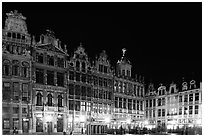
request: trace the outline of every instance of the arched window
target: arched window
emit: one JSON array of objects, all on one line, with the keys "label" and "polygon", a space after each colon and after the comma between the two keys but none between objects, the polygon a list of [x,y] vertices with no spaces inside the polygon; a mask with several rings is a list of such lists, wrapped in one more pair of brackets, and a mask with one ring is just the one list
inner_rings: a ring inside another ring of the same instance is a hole
[{"label": "arched window", "polygon": [[195,89],[196,88],[196,84],[195,80],[191,80],[193,81],[190,81],[190,89]]},{"label": "arched window", "polygon": [[4,75],[8,76],[9,74],[9,67],[10,61],[8,60],[4,60],[3,63],[3,75]]},{"label": "arched window", "polygon": [[24,62],[22,64],[22,76],[24,77],[28,77],[28,73],[29,63],[25,62]]},{"label": "arched window", "polygon": [[58,107],[62,107],[62,99],[63,99],[61,95],[58,95]]},{"label": "arched window", "polygon": [[76,70],[79,71],[80,69],[80,62],[78,61],[76,61]]},{"label": "arched window", "polygon": [[14,76],[18,76],[19,74],[19,63],[16,59],[15,61],[14,59],[12,69],[12,73]]},{"label": "arched window", "polygon": [[82,62],[82,72],[85,72],[85,68],[86,68],[85,62]]},{"label": "arched window", "polygon": [[50,92],[47,96],[48,98],[48,104],[47,102],[48,106],[52,106],[52,96]]},{"label": "arched window", "polygon": [[48,65],[50,65],[54,66],[54,57],[49,55],[47,57],[47,61]]},{"label": "arched window", "polygon": [[37,93],[36,97],[37,95],[37,104],[35,105],[39,106],[42,106],[42,94],[41,93]]}]

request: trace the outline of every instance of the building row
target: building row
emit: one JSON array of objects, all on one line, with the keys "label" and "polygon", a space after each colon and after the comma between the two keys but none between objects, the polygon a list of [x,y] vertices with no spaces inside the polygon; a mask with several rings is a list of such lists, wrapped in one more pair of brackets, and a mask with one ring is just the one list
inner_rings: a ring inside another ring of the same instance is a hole
[{"label": "building row", "polygon": [[[163,86],[156,90],[151,83],[145,93],[145,88],[144,77],[133,78],[131,73],[132,65],[125,55],[126,49],[123,49],[121,60],[120,58],[113,69],[111,65],[105,50],[101,52],[97,58],[91,61],[86,52],[82,44],[80,44],[72,56],[68,55],[68,50],[66,45],[62,45],[60,40],[56,38],[54,32],[47,30],[45,34],[41,34],[38,42],[35,38],[28,33],[26,22],[26,17],[16,11],[10,12],[7,16],[2,34],[2,87],[2,121],[3,133],[12,133],[15,127],[21,133],[31,133],[42,132],[49,133],[66,131],[87,134],[103,134],[109,129],[132,129],[137,127],[142,128],[144,127],[155,128],[163,124],[169,127],[169,123],[175,123],[170,127],[185,125],[184,120],[195,119],[191,124],[200,126],[199,120],[201,119],[201,84],[195,87],[195,81],[191,81],[191,88],[180,91],[178,91],[175,84],[171,85],[174,92],[170,92]],[[185,102],[186,94],[188,99],[187,103]],[[180,103],[180,96],[182,96],[182,100]],[[180,108],[183,113],[180,115]]]}]

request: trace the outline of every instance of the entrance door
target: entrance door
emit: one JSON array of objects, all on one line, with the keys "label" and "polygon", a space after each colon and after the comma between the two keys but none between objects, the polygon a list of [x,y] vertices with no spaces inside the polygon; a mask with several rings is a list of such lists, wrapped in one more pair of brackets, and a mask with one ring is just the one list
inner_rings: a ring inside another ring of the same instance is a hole
[{"label": "entrance door", "polygon": [[47,125],[48,133],[52,133],[52,122],[47,122]]},{"label": "entrance door", "polygon": [[28,123],[30,122],[26,121],[23,121],[23,133],[28,133]]},{"label": "entrance door", "polygon": [[63,132],[63,119],[59,119],[58,117],[57,124],[57,132]]}]

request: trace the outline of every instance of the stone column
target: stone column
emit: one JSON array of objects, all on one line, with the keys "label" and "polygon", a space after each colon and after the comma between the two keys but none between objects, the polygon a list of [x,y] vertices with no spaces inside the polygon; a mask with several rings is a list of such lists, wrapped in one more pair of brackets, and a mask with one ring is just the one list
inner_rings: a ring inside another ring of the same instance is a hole
[{"label": "stone column", "polygon": [[[18,129],[19,133],[22,133],[22,93],[20,96],[19,109],[19,128]],[[22,87],[22,83],[20,83],[19,87],[20,85],[20,89],[19,92],[21,92]]]},{"label": "stone column", "polygon": [[67,127],[67,123],[66,120],[67,122],[66,110],[65,112],[66,108],[65,106],[64,108],[63,121],[63,131],[66,131]]},{"label": "stone column", "polygon": [[35,133],[36,133],[36,118],[34,113],[32,114],[33,118],[33,126],[32,124],[33,127],[32,132]]}]

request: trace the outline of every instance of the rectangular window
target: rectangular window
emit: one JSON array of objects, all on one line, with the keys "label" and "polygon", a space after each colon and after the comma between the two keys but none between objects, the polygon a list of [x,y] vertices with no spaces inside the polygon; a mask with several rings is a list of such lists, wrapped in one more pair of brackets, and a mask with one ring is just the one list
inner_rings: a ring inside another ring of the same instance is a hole
[{"label": "rectangular window", "polygon": [[63,87],[64,87],[64,74],[62,73],[57,72],[57,85]]},{"label": "rectangular window", "polygon": [[13,100],[15,101],[19,101],[19,92],[20,90],[19,83],[15,82],[14,84],[13,82]]},{"label": "rectangular window", "polygon": [[148,109],[148,103],[149,103],[147,99],[146,101],[146,106]]},{"label": "rectangular window", "polygon": [[28,93],[29,95],[28,90],[29,92],[28,84],[22,84],[22,101],[26,101],[25,102],[29,101],[28,98],[29,96]]},{"label": "rectangular window", "polygon": [[107,79],[104,78],[104,87],[105,87],[109,86],[107,84]]},{"label": "rectangular window", "polygon": [[69,84],[69,95],[74,95],[74,85],[73,84]]},{"label": "rectangular window", "polygon": [[133,100],[133,110],[136,110],[136,100]]},{"label": "rectangular window", "polygon": [[22,108],[22,113],[27,114],[27,108]]},{"label": "rectangular window", "polygon": [[149,110],[149,116],[151,119],[152,115],[152,110]]},{"label": "rectangular window", "polygon": [[131,110],[132,110],[132,99],[128,99],[128,109]]},{"label": "rectangular window", "polygon": [[54,66],[54,57],[52,56],[47,55],[47,61],[48,65],[50,65]]},{"label": "rectangular window", "polygon": [[75,101],[75,111],[80,111],[80,101]]},{"label": "rectangular window", "polygon": [[93,77],[94,81],[94,85],[97,86],[98,84],[98,77],[96,76]]},{"label": "rectangular window", "polygon": [[62,58],[57,58],[57,61],[58,67],[64,68],[64,59]]},{"label": "rectangular window", "polygon": [[99,78],[99,86],[103,86],[102,82],[102,78]]},{"label": "rectangular window", "polygon": [[158,101],[158,106],[161,106],[161,98],[159,98]]},{"label": "rectangular window", "polygon": [[99,113],[102,113],[102,108],[103,110],[102,104],[99,104]]},{"label": "rectangular window", "polygon": [[122,98],[119,98],[119,108],[122,108]]},{"label": "rectangular window", "polygon": [[148,111],[146,111],[146,118],[148,118]]},{"label": "rectangular window", "polygon": [[161,115],[161,109],[158,109],[158,117],[162,116]]},{"label": "rectangular window", "polygon": [[82,96],[86,96],[87,95],[86,92],[86,87],[84,86],[82,86],[81,91],[82,93],[81,94]]},{"label": "rectangular window", "polygon": [[140,104],[140,110],[143,111],[143,101],[141,101]]},{"label": "rectangular window", "polygon": [[76,81],[80,81],[80,73],[76,73]]},{"label": "rectangular window", "polygon": [[153,99],[153,107],[157,106],[156,105],[156,99]]},{"label": "rectangular window", "polygon": [[90,112],[91,110],[91,103],[89,102],[85,103],[87,104],[87,112]]},{"label": "rectangular window", "polygon": [[41,53],[36,53],[36,61],[39,63],[43,63],[43,54],[42,53],[40,54]]},{"label": "rectangular window", "polygon": [[14,114],[18,114],[19,112],[19,108],[17,107],[13,107],[13,112]]},{"label": "rectangular window", "polygon": [[104,66],[104,73],[107,73],[107,66]]},{"label": "rectangular window", "polygon": [[3,122],[3,129],[10,129],[9,120],[10,119],[4,119]]},{"label": "rectangular window", "polygon": [[195,101],[199,101],[199,93],[195,93]]},{"label": "rectangular window", "polygon": [[155,117],[155,110],[153,110],[153,117]]},{"label": "rectangular window", "polygon": [[184,98],[184,102],[188,102],[188,95],[185,95]]},{"label": "rectangular window", "polygon": [[195,105],[195,114],[198,114],[199,110],[199,106],[197,105]]},{"label": "rectangular window", "polygon": [[47,85],[54,85],[54,71],[47,71]]},{"label": "rectangular window", "polygon": [[162,109],[162,116],[165,116],[165,109]]},{"label": "rectangular window", "polygon": [[81,102],[81,111],[85,111],[84,112],[86,111],[86,107],[85,103],[87,102]]},{"label": "rectangular window", "polygon": [[86,83],[86,75],[84,74],[82,74],[82,82]]},{"label": "rectangular window", "polygon": [[189,106],[189,114],[192,115],[193,113],[193,106]]},{"label": "rectangular window", "polygon": [[118,97],[115,97],[115,108],[118,108]]},{"label": "rectangular window", "polygon": [[69,71],[69,80],[74,80],[74,72],[73,71]]},{"label": "rectangular window", "polygon": [[126,99],[124,97],[123,102],[123,108],[126,109]]},{"label": "rectangular window", "polygon": [[150,100],[150,107],[152,107],[152,100]]},{"label": "rectangular window", "polygon": [[184,107],[184,115],[187,115],[188,111],[188,108],[186,107]]},{"label": "rectangular window", "polygon": [[182,115],[182,107],[180,107],[179,110],[179,115]]},{"label": "rectangular window", "polygon": [[179,96],[179,103],[182,103],[182,97],[184,96]]},{"label": "rectangular window", "polygon": [[103,66],[99,64],[99,72],[103,72]]},{"label": "rectangular window", "polygon": [[139,101],[137,99],[137,110],[139,110]]},{"label": "rectangular window", "polygon": [[36,83],[43,84],[44,84],[44,71],[45,70],[41,69],[36,68]]},{"label": "rectangular window", "polygon": [[69,100],[69,110],[74,110],[74,101],[73,100]]},{"label": "rectangular window", "polygon": [[162,98],[162,105],[165,105],[165,98]]}]

